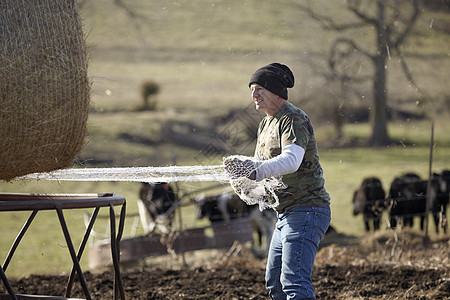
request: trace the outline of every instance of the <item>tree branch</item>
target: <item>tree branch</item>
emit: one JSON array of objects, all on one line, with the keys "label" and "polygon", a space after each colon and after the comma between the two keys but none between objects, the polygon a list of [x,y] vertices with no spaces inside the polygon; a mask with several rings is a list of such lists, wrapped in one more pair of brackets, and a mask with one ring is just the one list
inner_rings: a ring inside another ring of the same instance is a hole
[{"label": "tree branch", "polygon": [[292,2],[291,5],[294,5],[301,10],[307,13],[312,19],[316,20],[319,24],[324,30],[343,31],[356,28],[360,28],[363,26],[369,25],[365,22],[364,22],[341,24],[336,23],[333,19],[327,16],[318,14],[317,12],[310,7],[308,2],[308,6],[306,6],[296,2]]},{"label": "tree branch", "polygon": [[407,79],[416,89],[422,96],[426,96],[427,95],[426,91],[420,88],[415,81],[412,72],[411,72],[405,59],[402,52],[398,49],[400,48],[396,48],[396,51],[400,58],[400,62],[402,67],[402,69]]},{"label": "tree branch", "polygon": [[336,50],[332,50],[337,48],[339,44],[343,44],[350,47],[348,51],[346,52],[349,52],[355,50],[358,52],[371,59],[375,59],[375,56],[364,50],[359,47],[352,39],[346,38],[337,38],[331,47],[332,51],[331,52],[335,51]]},{"label": "tree branch", "polygon": [[377,24],[377,19],[364,14],[360,8],[361,1],[359,0],[348,0],[347,2],[347,6],[350,11],[352,12],[363,21],[363,23],[367,25],[367,23],[375,25]]},{"label": "tree branch", "polygon": [[412,15],[408,20],[406,24],[405,30],[394,40],[396,41],[391,42],[391,48],[396,49],[402,44],[404,40],[410,33],[413,28],[413,27],[419,16],[420,12],[419,0],[413,0],[413,10],[414,10]]},{"label": "tree branch", "polygon": [[145,16],[135,12],[130,6],[124,3],[123,0],[113,0],[113,3],[125,12],[132,21],[135,27],[137,32],[141,34],[136,35],[140,41],[145,44],[146,43],[146,39],[144,34],[142,34],[142,30],[142,23],[139,21],[150,21]]},{"label": "tree branch", "polygon": [[122,9],[128,14],[130,18],[134,19],[138,18],[138,15],[131,9],[121,0],[114,0],[114,4],[121,8]]}]

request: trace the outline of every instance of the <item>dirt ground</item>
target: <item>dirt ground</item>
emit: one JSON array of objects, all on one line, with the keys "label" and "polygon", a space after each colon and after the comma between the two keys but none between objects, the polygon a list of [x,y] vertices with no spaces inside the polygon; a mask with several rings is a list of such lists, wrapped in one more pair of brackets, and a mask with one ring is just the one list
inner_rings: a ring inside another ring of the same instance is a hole
[{"label": "dirt ground", "polygon": [[[411,231],[398,232],[385,231],[380,233],[368,235],[361,239],[348,238],[335,232],[326,237],[317,255],[313,276],[313,281],[318,299],[450,299],[450,247],[448,235],[442,235],[431,240],[425,248],[423,241],[423,233]],[[127,299],[268,299],[264,283],[265,260],[255,258],[250,248],[237,243],[232,249],[216,252],[216,259],[186,268],[169,268],[142,263],[122,267],[122,278]],[[68,276],[35,275],[11,281],[16,293],[64,296]],[[85,272],[86,280],[93,299],[113,299],[113,273],[109,271],[95,273]],[[73,289],[72,297],[85,298],[77,282]]]}]

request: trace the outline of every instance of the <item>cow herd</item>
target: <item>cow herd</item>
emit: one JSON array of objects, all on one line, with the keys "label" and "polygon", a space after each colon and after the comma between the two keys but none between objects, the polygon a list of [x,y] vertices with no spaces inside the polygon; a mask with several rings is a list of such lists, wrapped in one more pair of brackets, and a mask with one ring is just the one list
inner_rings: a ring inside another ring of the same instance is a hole
[{"label": "cow herd", "polygon": [[[228,222],[238,219],[248,221],[255,232],[257,237],[256,244],[260,247],[264,245],[268,246],[276,220],[276,212],[272,210],[259,211],[258,205],[253,205],[249,206],[233,193],[226,191],[212,196],[207,196],[202,193],[198,194],[191,202],[195,205],[197,221],[207,217],[212,225]],[[145,236],[155,231],[165,234],[169,233],[172,229],[172,225],[176,208],[179,202],[179,196],[175,191],[171,184],[163,182],[161,183],[142,183],[139,193],[139,198],[137,202],[139,215]]]},{"label": "cow herd", "polygon": [[366,231],[375,230],[380,229],[380,224],[383,217],[383,212],[387,212],[387,227],[396,229],[399,225],[412,227],[413,223],[414,217],[420,217],[420,228],[424,231],[426,216],[430,213],[434,222],[436,234],[441,228],[446,234],[448,226],[446,213],[449,202],[450,186],[450,170],[444,170],[441,174],[433,173],[430,180],[424,180],[418,175],[414,173],[407,173],[394,178],[387,193],[383,188],[382,183],[378,177],[369,177],[364,179],[358,189],[354,192],[353,199],[353,215],[363,214],[364,225]]},{"label": "cow herd", "polygon": [[[434,173],[430,180],[424,180],[414,173],[407,173],[397,177],[392,181],[389,190],[384,190],[381,180],[376,177],[365,178],[358,189],[353,193],[353,215],[363,214],[364,227],[366,231],[380,229],[382,220],[386,220],[387,228],[395,228],[399,226],[413,226],[414,217],[420,218],[420,227],[423,231],[426,217],[430,213],[434,222],[436,234],[441,229],[446,233],[448,228],[446,212],[449,203],[450,185],[450,170],[444,170],[441,174]],[[210,196],[200,194],[191,199],[195,207],[197,220],[208,218],[211,225],[229,222],[238,219],[247,219],[257,236],[256,242],[258,246],[268,246],[276,221],[276,213],[272,210],[265,210],[261,212],[256,205],[249,206],[232,192],[222,192],[216,195]],[[164,234],[171,231],[176,208],[180,202],[179,196],[170,183],[142,183],[139,193],[138,208],[144,234],[149,234],[156,230]]]}]

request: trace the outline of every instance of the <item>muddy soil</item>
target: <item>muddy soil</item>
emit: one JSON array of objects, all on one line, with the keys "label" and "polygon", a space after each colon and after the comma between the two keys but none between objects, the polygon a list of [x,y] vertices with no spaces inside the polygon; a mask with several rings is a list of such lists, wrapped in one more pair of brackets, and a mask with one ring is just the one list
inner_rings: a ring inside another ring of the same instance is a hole
[{"label": "muddy soil", "polygon": [[[318,299],[450,299],[450,248],[448,235],[439,236],[428,243],[424,243],[423,234],[415,232],[402,232],[398,233],[385,231],[381,233],[371,234],[361,239],[349,239],[337,234],[333,237],[327,237],[318,253],[312,278]],[[177,269],[151,265],[144,262],[122,268],[123,285],[127,299],[268,299],[264,283],[265,259],[256,259],[251,250],[242,245],[237,245],[232,251],[217,252],[215,261]],[[11,280],[16,293],[64,296],[68,276],[34,275],[24,278]],[[89,290],[93,299],[113,299],[114,274],[109,270],[99,273],[85,272]],[[71,297],[85,298],[79,283],[75,283]],[[0,291],[5,292],[2,285]]]}]

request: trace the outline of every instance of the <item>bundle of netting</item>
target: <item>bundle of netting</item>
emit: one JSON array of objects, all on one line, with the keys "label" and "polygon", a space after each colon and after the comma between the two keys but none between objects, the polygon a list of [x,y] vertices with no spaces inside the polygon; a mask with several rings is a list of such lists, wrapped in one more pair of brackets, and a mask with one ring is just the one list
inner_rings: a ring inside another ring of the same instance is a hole
[{"label": "bundle of netting", "polygon": [[253,180],[249,178],[253,172],[257,169],[260,161],[253,157],[238,155],[233,155],[224,158],[223,163],[224,167],[230,178],[230,184],[234,191],[240,198],[242,200],[249,205],[253,205],[258,204],[261,211],[265,209],[278,207],[279,203],[279,199],[275,191],[285,188],[285,186],[280,177],[274,177],[266,178],[260,181]]},{"label": "bundle of netting", "polygon": [[0,5],[0,164],[0,180],[9,180],[19,176],[36,172],[46,172],[70,166],[80,151],[84,143],[90,100],[90,90],[91,84],[87,74],[87,51],[75,0],[47,0],[31,1],[1,0]]}]

